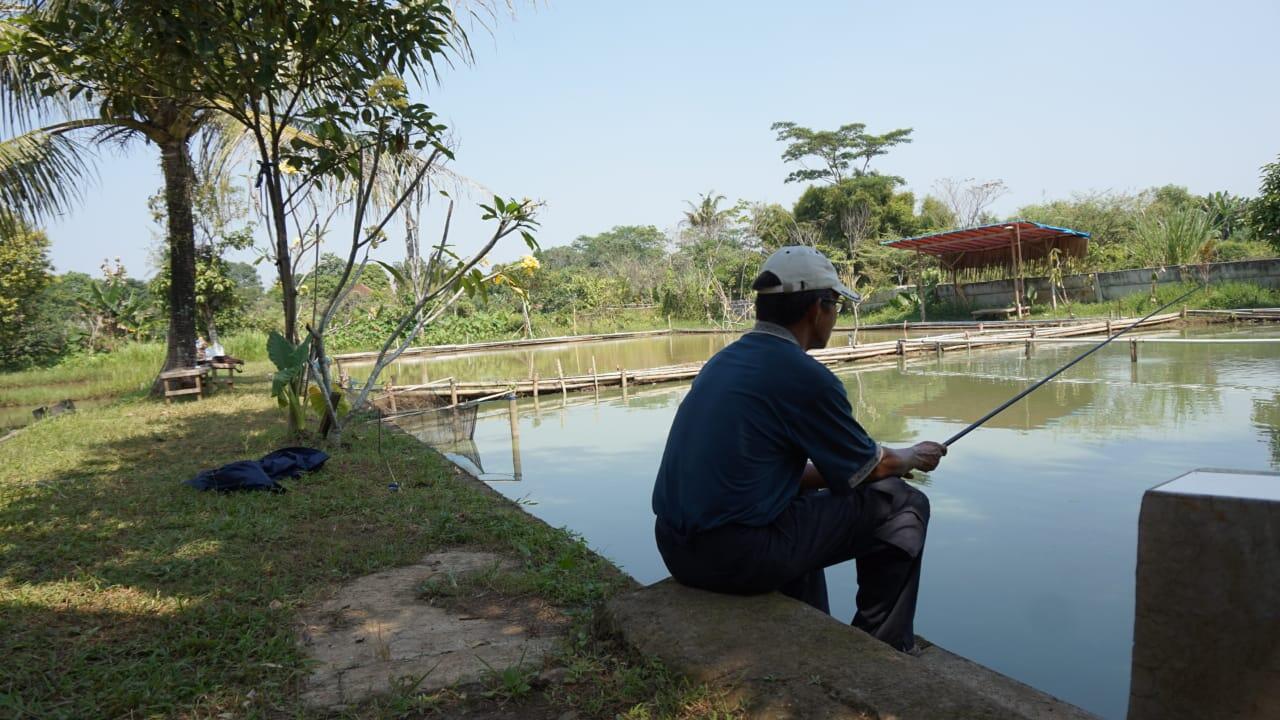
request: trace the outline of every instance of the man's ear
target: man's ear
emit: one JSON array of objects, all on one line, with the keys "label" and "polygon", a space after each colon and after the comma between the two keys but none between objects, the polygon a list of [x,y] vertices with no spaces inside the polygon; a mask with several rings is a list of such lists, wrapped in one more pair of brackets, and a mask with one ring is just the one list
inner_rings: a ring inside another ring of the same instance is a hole
[{"label": "man's ear", "polygon": [[821,299],[817,299],[807,309],[804,317],[806,322],[811,324],[816,322],[822,311],[822,303]]}]

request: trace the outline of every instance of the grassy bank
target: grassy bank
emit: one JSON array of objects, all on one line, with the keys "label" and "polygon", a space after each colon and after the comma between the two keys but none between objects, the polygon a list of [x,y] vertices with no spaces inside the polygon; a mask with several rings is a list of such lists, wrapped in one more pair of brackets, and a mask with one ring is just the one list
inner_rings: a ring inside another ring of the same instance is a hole
[{"label": "grassy bank", "polygon": [[[568,534],[534,520],[519,507],[458,476],[448,463],[406,436],[383,433],[381,454],[374,426],[353,429],[322,471],[289,483],[288,494],[201,494],[179,484],[200,470],[238,459],[257,457],[285,443],[281,418],[264,391],[222,393],[202,401],[165,405],[136,399],[40,423],[0,446],[0,653],[5,659],[0,686],[0,716],[18,718],[148,717],[307,717],[296,701],[300,681],[308,672],[294,634],[298,610],[347,579],[419,560],[425,553],[448,547],[490,548],[519,560],[520,571],[499,583],[506,592],[533,593],[576,612],[581,624],[558,661],[572,670],[575,682],[541,690],[500,668],[488,690],[388,697],[346,713],[354,718],[454,713],[463,705],[480,702],[516,717],[525,706],[602,716],[682,714],[703,706],[718,711],[705,688],[693,688],[653,664],[627,655],[584,630],[594,606],[626,583],[616,570]],[[387,487],[392,473],[401,485],[397,493]]]},{"label": "grassy bank", "polygon": [[[63,399],[80,400],[114,398],[147,391],[163,364],[166,350],[164,342],[129,343],[112,352],[73,356],[52,367],[0,374],[0,407],[16,407],[31,408],[56,402]],[[266,356],[266,336],[260,333],[245,333],[222,339],[228,354],[246,360],[246,374],[262,374],[269,366]]]}]

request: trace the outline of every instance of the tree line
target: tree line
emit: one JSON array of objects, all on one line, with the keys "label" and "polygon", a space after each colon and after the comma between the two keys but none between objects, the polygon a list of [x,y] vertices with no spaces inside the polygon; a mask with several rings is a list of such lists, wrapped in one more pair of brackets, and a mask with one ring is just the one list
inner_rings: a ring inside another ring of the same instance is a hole
[{"label": "tree line", "polygon": [[[236,0],[216,3],[92,0],[50,4],[33,0],[0,6],[0,244],[13,260],[0,267],[0,363],[11,369],[137,337],[164,335],[167,369],[193,365],[196,336],[250,327],[275,332],[268,349],[278,371],[273,392],[295,412],[316,385],[323,414],[335,423],[329,353],[336,347],[378,348],[378,371],[412,343],[538,331],[536,324],[564,325],[620,305],[654,305],[667,317],[723,324],[741,316],[754,269],[764,254],[783,244],[817,245],[832,258],[851,286],[864,290],[890,286],[937,271],[919,258],[883,248],[881,240],[994,220],[989,207],[1005,190],[1002,182],[946,181],[918,201],[902,178],[879,169],[892,149],[913,139],[910,127],[878,133],[857,122],[827,132],[782,121],[771,126],[794,168],[785,180],[808,185],[792,208],[769,202],[730,201],[712,190],[691,201],[673,228],[619,227],[543,250],[536,239],[538,203],[496,196],[476,207],[491,231],[466,255],[449,233],[456,202],[441,192],[446,221],[440,238],[420,237],[429,182],[447,176],[453,149],[434,109],[414,96],[439,63],[471,62],[468,34],[449,0],[403,2]],[[1095,232],[1091,265],[1173,262],[1185,257],[1240,257],[1275,251],[1280,220],[1280,169],[1267,165],[1258,198],[1196,197],[1180,188],[1088,196],[1024,208],[1017,215]],[[101,278],[50,277],[42,221],[74,209],[101,148],[157,154],[164,184],[150,204],[164,235],[158,276],[143,284],[108,262]],[[262,238],[257,258],[275,273],[264,293],[249,272],[223,257]],[[532,253],[517,263],[489,266],[484,256],[507,237],[523,242]],[[402,234],[404,261],[393,263],[376,259],[393,234]],[[248,198],[228,180],[248,173],[254,192]]]}]

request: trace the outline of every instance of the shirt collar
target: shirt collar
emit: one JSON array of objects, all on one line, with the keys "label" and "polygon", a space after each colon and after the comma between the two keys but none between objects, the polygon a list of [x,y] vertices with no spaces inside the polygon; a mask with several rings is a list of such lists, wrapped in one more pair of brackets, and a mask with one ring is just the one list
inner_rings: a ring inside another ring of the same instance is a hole
[{"label": "shirt collar", "polygon": [[769,335],[783,339],[799,347],[799,342],[791,331],[784,326],[771,322],[758,320],[750,332]]}]

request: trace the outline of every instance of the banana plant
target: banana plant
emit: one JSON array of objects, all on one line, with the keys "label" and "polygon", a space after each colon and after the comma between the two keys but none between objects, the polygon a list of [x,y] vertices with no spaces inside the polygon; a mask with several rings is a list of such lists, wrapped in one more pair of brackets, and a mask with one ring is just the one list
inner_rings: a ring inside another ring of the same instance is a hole
[{"label": "banana plant", "polygon": [[299,388],[309,360],[311,339],[309,336],[296,346],[274,330],[269,336],[267,344],[268,356],[276,367],[276,371],[272,377],[271,395],[276,398],[278,403],[288,414],[291,420],[291,427],[300,429],[304,426],[306,405],[300,394]]}]

